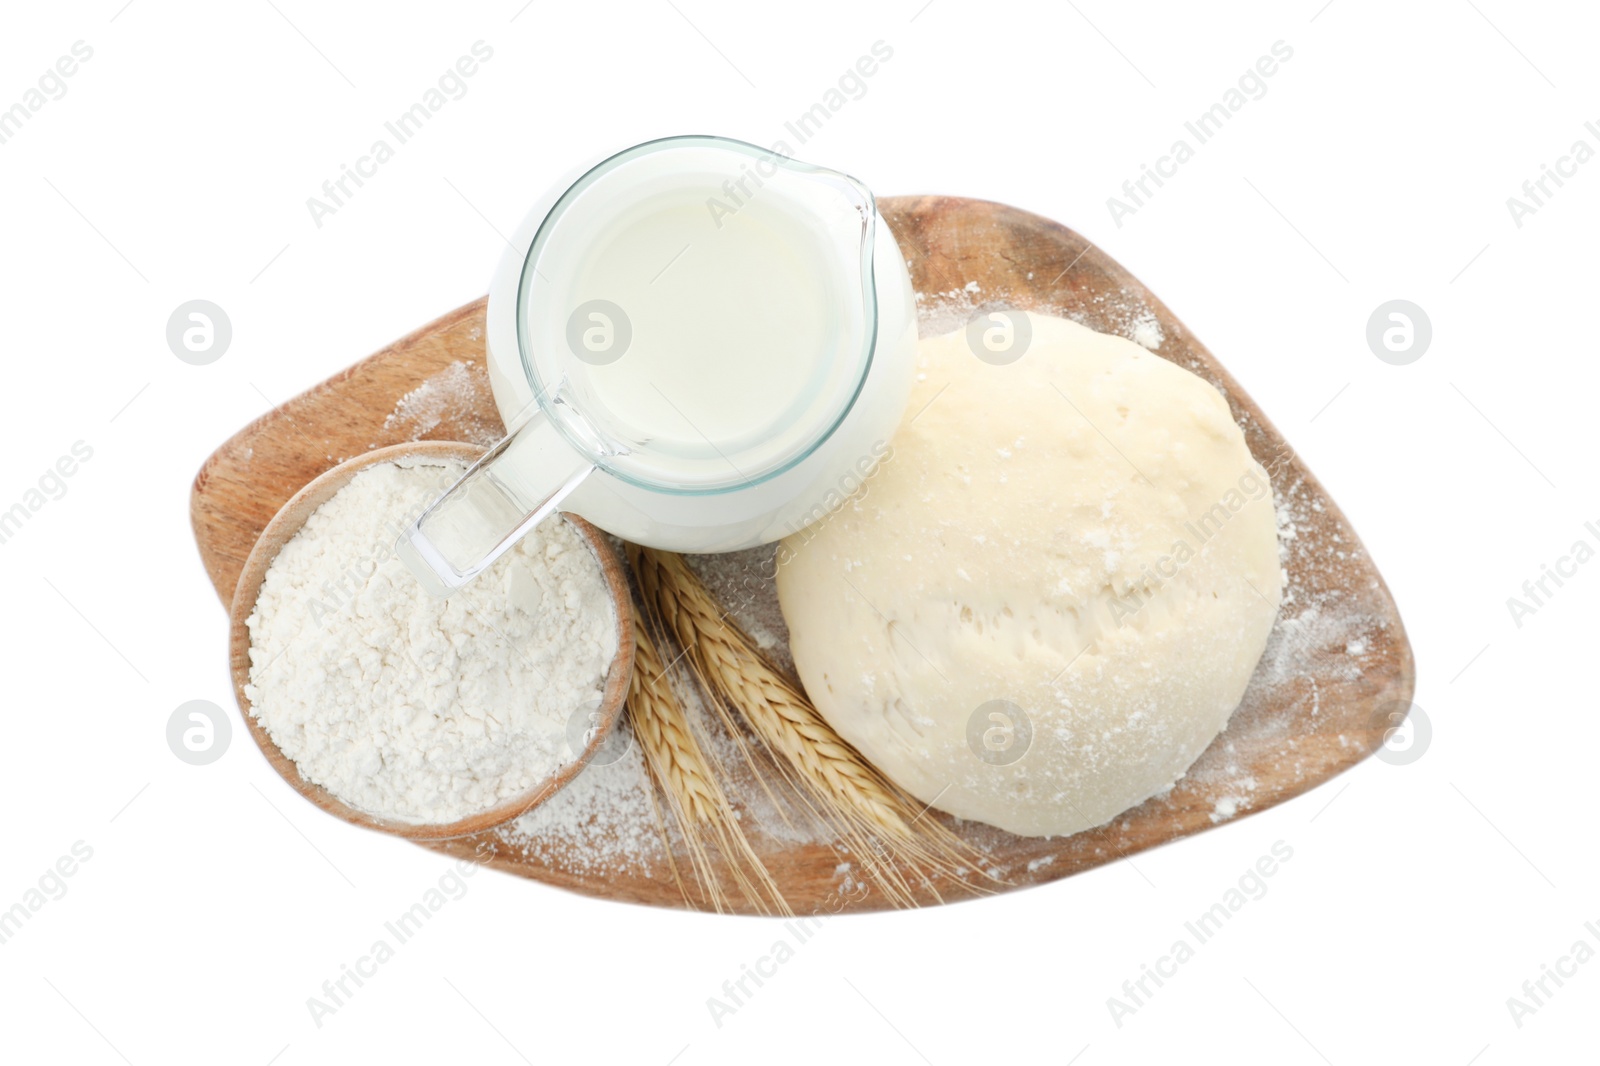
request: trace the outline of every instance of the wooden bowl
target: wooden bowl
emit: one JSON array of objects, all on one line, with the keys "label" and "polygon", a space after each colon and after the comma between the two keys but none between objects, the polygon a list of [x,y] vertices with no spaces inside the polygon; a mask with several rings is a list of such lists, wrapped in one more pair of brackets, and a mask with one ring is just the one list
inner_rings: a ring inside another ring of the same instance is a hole
[{"label": "wooden bowl", "polygon": [[355,825],[418,841],[437,841],[476,834],[515,819],[548,799],[577,775],[609,737],[621,714],[632,671],[635,648],[629,588],[623,563],[606,537],[583,519],[566,513],[561,516],[579,533],[594,554],[604,575],[617,625],[617,652],[606,677],[598,725],[583,752],[525,793],[489,809],[451,823],[415,824],[381,817],[350,806],[326,789],[303,778],[296,764],[284,754],[252,712],[244,690],[250,673],[250,637],[246,621],[253,611],[266,573],[282,548],[302,529],[309,516],[366,468],[408,457],[460,460],[470,464],[483,454],[483,449],[464,443],[424,441],[384,447],[344,462],[317,477],[291,497],[265,527],[244,565],[231,602],[230,664],[237,700],[247,729],[270,764],[298,792],[316,806]]}]

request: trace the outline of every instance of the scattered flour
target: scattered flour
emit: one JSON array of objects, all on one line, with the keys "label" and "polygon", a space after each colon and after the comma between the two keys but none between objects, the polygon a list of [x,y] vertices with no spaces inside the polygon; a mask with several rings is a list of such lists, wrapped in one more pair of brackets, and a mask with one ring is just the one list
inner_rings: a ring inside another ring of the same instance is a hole
[{"label": "scattered flour", "polygon": [[[1115,295],[1099,293],[1077,302],[1065,302],[1059,305],[1026,303],[1022,306],[1037,313],[1067,318],[1100,332],[1124,337],[1151,351],[1158,350],[1167,338],[1159,319],[1137,292],[1121,288]],[[1014,306],[1004,293],[986,297],[978,282],[972,280],[963,287],[941,292],[915,293],[920,337],[925,338],[941,335],[963,327],[975,313]]]},{"label": "scattered flour", "polygon": [[733,620],[777,666],[795,680],[793,663],[788,644],[788,630],[779,605],[773,580],[777,563],[777,544],[769,544],[732,553],[686,556],[687,561]]},{"label": "scattered flour", "polygon": [[962,327],[975,312],[983,308],[984,302],[976,298],[981,296],[981,288],[978,282],[970,280],[965,287],[934,293],[915,292],[915,300],[918,314],[919,337],[924,338],[941,335]]},{"label": "scattered flour", "polygon": [[601,875],[641,869],[648,875],[651,868],[666,857],[643,757],[625,720],[618,724],[619,735],[610,743],[626,747],[623,756],[603,765],[590,764],[560,791],[539,806],[499,831],[500,838],[520,850],[524,855],[572,871]]},{"label": "scattered flour", "polygon": [[1214,824],[1235,816],[1238,812],[1241,802],[1240,798],[1235,796],[1225,796],[1216,800],[1210,819]]},{"label": "scattered flour", "polygon": [[493,402],[486,371],[474,361],[457,360],[400,398],[384,424],[385,430],[403,433],[411,441],[422,440],[447,423],[452,431],[452,438],[484,447],[494,444],[505,434]]},{"label": "scattered flour", "polygon": [[[680,871],[688,871],[681,857],[682,839],[650,780],[641,752],[623,721],[619,726],[627,754],[607,765],[590,765],[551,799],[497,832],[501,840],[536,863],[592,877],[638,874],[669,877],[664,832],[679,856]],[[751,736],[732,737],[714,717],[680,663],[672,686],[735,808],[743,830],[760,852],[828,840],[811,815],[766,791],[773,783],[758,781],[745,756],[745,746],[755,743]],[[837,878],[848,862],[834,871]]]},{"label": "scattered flour", "polygon": [[1153,314],[1147,313],[1134,322],[1130,339],[1149,350],[1154,351],[1158,349],[1164,339],[1163,332],[1158,321]]}]

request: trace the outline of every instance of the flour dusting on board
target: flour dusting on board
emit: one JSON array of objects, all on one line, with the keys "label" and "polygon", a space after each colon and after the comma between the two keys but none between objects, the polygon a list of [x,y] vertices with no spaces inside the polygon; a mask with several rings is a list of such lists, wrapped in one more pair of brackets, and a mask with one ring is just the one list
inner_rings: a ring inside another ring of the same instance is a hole
[{"label": "flour dusting on board", "polygon": [[[626,719],[618,725],[618,743],[627,745],[626,755],[609,764],[588,766],[548,801],[496,832],[503,842],[526,857],[558,869],[598,877],[635,873],[651,876],[651,868],[668,862],[662,832],[669,832],[676,846],[681,844],[676,827],[664,827],[665,802],[652,794],[655,789]],[[753,737],[732,738],[715,720],[681,663],[673,686],[726,791],[734,801],[742,830],[753,840],[765,837],[783,846],[802,845],[825,839],[814,820],[795,809],[780,810],[745,758],[746,746],[755,743]]]},{"label": "flour dusting on board", "polygon": [[496,443],[503,435],[503,429],[495,415],[486,371],[473,360],[456,360],[399,399],[384,424],[385,430],[402,432],[412,441],[424,439],[444,424],[451,424],[454,439],[486,447]]},{"label": "flour dusting on board", "polygon": [[971,280],[965,287],[952,289],[946,292],[925,293],[920,291],[915,293],[920,338],[926,338],[951,332],[964,326],[974,313],[984,306],[979,283]]},{"label": "flour dusting on board", "polygon": [[[743,831],[758,846],[763,836],[782,845],[801,845],[813,843],[835,843],[831,834],[797,803],[778,800],[777,795],[788,795],[783,788],[771,781],[758,780],[746,752],[759,749],[761,742],[748,732],[736,738],[712,720],[713,712],[686,671],[680,669],[680,683],[674,685],[688,717],[698,727],[697,731],[727,793],[732,800]],[[764,772],[772,776],[773,768],[767,767]]]},{"label": "flour dusting on board", "polygon": [[[1308,735],[1319,734],[1329,687],[1360,684],[1364,658],[1393,639],[1386,616],[1369,608],[1368,589],[1349,588],[1348,567],[1361,559],[1361,551],[1345,541],[1338,527],[1317,520],[1327,512],[1323,498],[1289,468],[1272,470],[1281,559],[1288,578],[1277,620],[1241,703],[1225,731],[1190,769],[1182,784],[1211,798],[1210,821],[1221,822],[1253,807],[1258,783],[1247,763],[1261,761],[1263,748],[1283,775],[1295,779],[1324,769],[1299,750]],[[1250,760],[1238,749],[1241,743],[1250,746]]]},{"label": "flour dusting on board", "polygon": [[634,869],[647,871],[665,855],[643,757],[625,721],[618,723],[619,736],[611,743],[627,745],[626,753],[616,761],[603,765],[590,764],[550,799],[497,832],[501,839],[526,854],[561,869],[592,874],[608,874]]},{"label": "flour dusting on board", "polygon": [[731,553],[687,556],[687,561],[732,619],[770,660],[793,679],[795,675],[793,660],[789,650],[788,631],[777,596],[774,580],[778,545],[770,544]]},{"label": "flour dusting on board", "polygon": [[1158,350],[1165,336],[1156,317],[1148,312],[1133,323],[1130,338],[1136,343],[1152,351]]},{"label": "flour dusting on board", "polygon": [[[1162,325],[1139,293],[1120,288],[1116,294],[1097,293],[1080,301],[1053,305],[1030,302],[1022,306],[1039,313],[1066,318],[1099,332],[1120,336],[1152,351],[1158,351],[1167,338]],[[920,338],[937,336],[963,328],[975,313],[1017,307],[1003,294],[986,296],[978,282],[972,280],[963,287],[941,292],[915,293]]]}]

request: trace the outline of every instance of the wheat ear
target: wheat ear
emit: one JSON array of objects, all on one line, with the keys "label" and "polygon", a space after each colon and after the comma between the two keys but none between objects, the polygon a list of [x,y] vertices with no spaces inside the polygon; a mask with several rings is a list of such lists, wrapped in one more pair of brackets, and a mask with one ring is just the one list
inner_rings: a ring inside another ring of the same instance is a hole
[{"label": "wheat ear", "polygon": [[823,720],[807,697],[771,666],[742,631],[726,619],[712,595],[679,555],[627,546],[647,606],[680,641],[720,712],[735,707],[813,812],[834,827],[893,904],[916,906],[916,896],[900,868],[910,869],[936,899],[941,898],[929,875],[935,871],[972,891],[983,891],[962,879],[965,871],[982,868],[981,856],[933,818],[924,817],[927,808],[890,783]]},{"label": "wheat ear", "polygon": [[636,661],[627,702],[629,720],[647,766],[684,839],[690,864],[708,902],[719,912],[727,910],[727,901],[707,844],[715,844],[741,893],[762,913],[792,914],[776,883],[742,831],[736,815],[690,725],[689,719],[671,684],[668,671],[644,621],[635,606]]}]

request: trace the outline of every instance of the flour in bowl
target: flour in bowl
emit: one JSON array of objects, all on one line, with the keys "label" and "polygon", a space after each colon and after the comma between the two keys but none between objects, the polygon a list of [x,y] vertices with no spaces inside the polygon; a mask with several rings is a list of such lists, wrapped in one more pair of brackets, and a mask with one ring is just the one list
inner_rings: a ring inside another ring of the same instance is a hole
[{"label": "flour in bowl", "polygon": [[411,459],[368,467],[315,512],[269,567],[247,626],[251,635],[250,710],[305,778],[366,813],[414,824],[452,823],[523,795],[573,757],[567,727],[575,712],[598,706],[617,646],[617,622],[600,563],[577,531],[562,519],[544,522],[473,582],[446,600],[430,597],[392,553],[398,531],[466,468],[459,461]]}]

